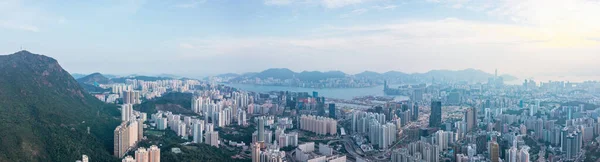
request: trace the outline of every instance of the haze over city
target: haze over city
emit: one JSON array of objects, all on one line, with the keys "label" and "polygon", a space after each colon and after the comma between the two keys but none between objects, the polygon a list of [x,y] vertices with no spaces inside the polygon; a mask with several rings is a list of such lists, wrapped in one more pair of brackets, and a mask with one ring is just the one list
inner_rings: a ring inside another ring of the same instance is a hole
[{"label": "haze over city", "polygon": [[358,162],[600,162],[600,20],[600,0],[0,0],[0,161],[57,162]]},{"label": "haze over city", "polygon": [[87,74],[100,71],[110,74],[155,74],[168,73],[187,76],[205,76],[232,72],[236,73],[255,72],[274,67],[289,68],[295,71],[314,70],[324,71],[339,70],[352,74],[367,70],[381,72],[393,70],[411,73],[440,69],[456,70],[470,68],[480,69],[492,74],[496,70],[523,78],[542,76],[597,76],[600,46],[600,22],[595,20],[600,13],[600,2],[591,0],[350,0],[267,0],[263,1],[203,0],[160,1],[156,0],[116,0],[85,2],[79,1],[49,1],[3,0],[0,4],[0,53],[12,53],[22,48],[56,58],[68,72]]}]

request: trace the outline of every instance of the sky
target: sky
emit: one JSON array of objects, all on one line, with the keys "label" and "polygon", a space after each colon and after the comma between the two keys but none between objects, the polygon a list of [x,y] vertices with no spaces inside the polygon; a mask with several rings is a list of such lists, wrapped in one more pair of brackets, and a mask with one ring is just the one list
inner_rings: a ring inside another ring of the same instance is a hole
[{"label": "sky", "polygon": [[237,73],[262,71],[268,68],[288,68],[295,71],[314,70],[324,71],[338,70],[353,74],[367,70],[381,72],[393,70],[412,73],[440,69],[456,70],[470,68],[480,69],[491,73],[495,70],[520,77],[577,75],[582,76],[600,76],[600,20],[600,0],[87,0],[0,0],[0,54],[11,54],[22,49],[56,58],[64,69],[72,73],[87,73],[98,72],[121,75],[132,74],[160,74],[165,73],[188,76],[204,76],[230,72]]}]

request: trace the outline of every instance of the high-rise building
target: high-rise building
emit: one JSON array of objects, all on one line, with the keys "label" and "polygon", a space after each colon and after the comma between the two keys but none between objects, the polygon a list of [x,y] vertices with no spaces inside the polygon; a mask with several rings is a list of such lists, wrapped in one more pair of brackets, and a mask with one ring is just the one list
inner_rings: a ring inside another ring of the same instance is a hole
[{"label": "high-rise building", "polygon": [[145,137],[143,135],[144,125],[144,121],[140,119],[136,122],[138,123],[137,129],[138,127],[138,132],[137,136],[138,135],[137,139],[140,140],[141,140]]},{"label": "high-rise building", "polygon": [[187,131],[186,124],[182,122],[179,122],[177,125],[177,132],[176,130],[177,135],[183,137],[187,137]]},{"label": "high-rise building", "polygon": [[439,127],[441,126],[442,114],[442,109],[441,111],[442,106],[440,101],[433,101],[431,105],[431,114],[429,120],[429,127]]},{"label": "high-rise building", "polygon": [[114,156],[119,157],[119,158],[124,156],[128,149],[136,144],[138,140],[138,134],[139,134],[137,121],[130,121],[128,122],[124,122],[120,125],[115,128],[114,135]]},{"label": "high-rise building", "polygon": [[133,120],[134,116],[133,118],[133,105],[131,104],[123,104],[121,107],[121,118],[123,122],[124,122],[128,121]]},{"label": "high-rise building", "polygon": [[476,119],[477,121],[476,114],[476,109],[471,107],[472,108],[468,108],[465,112],[466,128],[466,132],[471,132],[475,130],[477,126]]},{"label": "high-rise building", "polygon": [[246,126],[247,124],[246,119],[247,121],[247,115],[246,117],[247,112],[245,110],[239,109],[238,108],[238,112],[237,119],[238,125],[242,126]]},{"label": "high-rise building", "polygon": [[156,125],[158,126],[156,126],[158,130],[165,130],[167,127],[167,122],[168,124],[167,118],[160,117],[156,119]]},{"label": "high-rise building", "polygon": [[128,148],[128,140],[129,142],[128,135],[128,128],[126,127],[127,126],[122,124],[119,126],[117,126],[114,132],[114,156],[119,157],[119,158],[124,156],[126,151]]},{"label": "high-rise building", "polygon": [[202,120],[200,120],[193,123],[193,125],[192,134],[193,132],[193,142],[196,143],[203,143],[203,141],[204,121]]},{"label": "high-rise building", "polygon": [[135,158],[136,162],[149,162],[149,154],[147,150],[143,147],[138,148],[135,152]]},{"label": "high-rise building", "polygon": [[519,155],[517,154],[519,153],[516,147],[517,146],[512,146],[508,151],[508,155],[506,156],[507,162],[519,162],[518,159]]},{"label": "high-rise building", "polygon": [[419,117],[419,106],[418,104],[414,104],[411,111],[412,112],[412,116],[410,117],[414,120],[412,121],[417,121]]},{"label": "high-rise building", "polygon": [[500,151],[499,144],[497,142],[493,141],[489,143],[490,151],[490,158],[491,162],[499,162],[500,156],[499,157]]},{"label": "high-rise building", "polygon": [[392,151],[390,162],[438,162],[440,161],[439,154],[439,147],[436,145],[432,145],[428,143],[421,141],[416,141],[418,142],[413,142],[408,145],[408,147],[403,148]]},{"label": "high-rise building", "polygon": [[260,142],[264,142],[264,137],[265,139],[264,133],[264,129],[265,123],[264,125],[265,120],[264,116],[259,116],[261,117],[257,117],[257,125],[258,137],[257,141]]},{"label": "high-rise building", "polygon": [[336,110],[335,105],[334,103],[330,103],[329,106],[329,117],[335,119],[336,119]]},{"label": "high-rise building", "polygon": [[129,156],[127,156],[121,160],[123,161],[121,162],[136,162],[134,158],[133,157],[128,155]]},{"label": "high-rise building", "polygon": [[520,162],[529,162],[530,156],[529,151],[529,147],[524,147],[520,149],[520,153],[518,158]]},{"label": "high-rise building", "polygon": [[200,114],[202,112],[202,108],[204,101],[203,103],[204,99],[201,97],[192,97],[192,102],[190,103],[192,103],[191,107],[193,112]]},{"label": "high-rise building", "polygon": [[123,91],[122,94],[123,104],[140,104],[141,102],[140,97],[140,93],[139,91],[135,91],[130,90],[126,91]]},{"label": "high-rise building", "polygon": [[300,129],[303,130],[313,132],[319,135],[324,135],[328,134],[332,135],[336,135],[337,131],[337,121],[333,119],[325,117],[309,115],[310,116],[304,115],[303,114],[300,118]]},{"label": "high-rise building", "polygon": [[252,152],[251,159],[252,157],[252,162],[261,162],[261,158],[260,153],[261,153],[260,148],[261,147],[259,143],[253,143],[251,147],[252,147],[251,150],[252,148]]},{"label": "high-rise building", "polygon": [[156,145],[152,145],[148,150],[149,154],[149,158],[148,162],[160,162],[160,150]]},{"label": "high-rise building", "polygon": [[211,145],[212,146],[219,147],[219,136],[218,131],[212,131],[210,132],[206,132],[205,137],[205,144]]}]

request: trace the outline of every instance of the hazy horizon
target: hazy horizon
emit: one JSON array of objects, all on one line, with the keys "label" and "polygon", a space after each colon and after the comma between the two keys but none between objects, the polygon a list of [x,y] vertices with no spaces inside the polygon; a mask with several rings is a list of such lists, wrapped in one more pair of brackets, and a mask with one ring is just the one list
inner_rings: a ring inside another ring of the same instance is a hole
[{"label": "hazy horizon", "polygon": [[11,54],[23,48],[34,53],[55,57],[68,72],[89,74],[95,72],[120,75],[135,74],[153,75],[160,74],[171,74],[196,77],[228,73],[258,72],[273,67],[289,68],[294,71],[324,71],[339,70],[352,75],[363,71],[421,73],[436,69],[457,70],[472,68],[491,73],[497,68],[500,74],[508,74],[521,78],[548,76],[574,76],[593,77],[600,76],[597,54],[600,50],[600,22],[595,21],[595,16],[600,14],[600,2],[592,0],[574,0],[570,1],[552,0],[386,0],[263,0],[240,1],[222,0],[184,0],[180,1],[136,0],[114,0],[87,2],[9,0],[0,2],[0,54]]}]

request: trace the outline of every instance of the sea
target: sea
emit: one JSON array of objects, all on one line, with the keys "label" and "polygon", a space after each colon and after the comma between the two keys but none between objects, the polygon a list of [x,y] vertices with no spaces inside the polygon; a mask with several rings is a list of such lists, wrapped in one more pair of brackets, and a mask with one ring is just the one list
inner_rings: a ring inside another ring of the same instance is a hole
[{"label": "sea", "polygon": [[[383,85],[371,87],[363,88],[306,88],[286,86],[265,86],[261,85],[241,84],[224,84],[228,86],[233,87],[247,91],[260,92],[282,91],[301,92],[307,92],[310,94],[315,91],[321,96],[328,98],[351,100],[355,97],[366,96],[389,96],[384,94],[383,89]],[[406,96],[390,96],[395,98],[395,100],[407,100],[410,99]],[[392,87],[396,85],[390,85]]]}]

